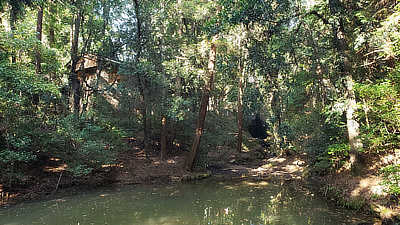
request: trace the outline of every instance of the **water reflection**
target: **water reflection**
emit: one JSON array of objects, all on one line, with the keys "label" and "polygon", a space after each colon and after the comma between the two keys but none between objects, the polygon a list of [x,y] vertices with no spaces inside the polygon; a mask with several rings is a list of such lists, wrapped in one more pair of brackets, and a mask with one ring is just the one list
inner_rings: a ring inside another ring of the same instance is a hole
[{"label": "water reflection", "polygon": [[237,181],[223,182],[208,180],[200,182],[177,184],[171,184],[164,186],[130,186],[112,190],[105,190],[72,196],[65,198],[18,205],[7,208],[0,209],[0,224],[7,224],[153,224],[261,224],[284,225],[311,224],[324,225],[353,224],[365,220],[361,215],[355,215],[350,211],[330,206],[320,197],[312,193],[298,184],[277,182]]}]

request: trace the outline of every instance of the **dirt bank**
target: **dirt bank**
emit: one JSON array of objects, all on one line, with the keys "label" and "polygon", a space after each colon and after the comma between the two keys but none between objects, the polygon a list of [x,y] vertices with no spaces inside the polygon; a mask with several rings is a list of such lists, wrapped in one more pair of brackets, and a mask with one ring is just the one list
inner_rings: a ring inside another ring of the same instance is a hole
[{"label": "dirt bank", "polygon": [[340,170],[334,171],[320,179],[324,184],[322,190],[322,191],[328,199],[330,199],[338,204],[360,211],[372,214],[383,219],[383,224],[398,224],[400,212],[399,201],[399,196],[389,195],[384,192],[384,187],[380,183],[382,182],[382,178],[379,173],[379,169],[387,165],[395,163],[398,160],[396,156],[392,154],[383,155],[366,153],[362,155],[362,169],[356,174],[344,165]]}]

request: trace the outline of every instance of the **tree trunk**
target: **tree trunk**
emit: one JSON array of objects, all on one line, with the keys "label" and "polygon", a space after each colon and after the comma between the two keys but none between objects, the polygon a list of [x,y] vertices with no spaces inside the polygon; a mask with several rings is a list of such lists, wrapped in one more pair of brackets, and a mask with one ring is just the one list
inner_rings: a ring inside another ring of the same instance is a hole
[{"label": "tree trunk", "polygon": [[143,94],[142,107],[142,111],[143,129],[143,133],[145,153],[147,159],[151,158],[150,157],[149,142],[149,129],[147,117],[147,97],[146,99],[144,92]]},{"label": "tree trunk", "polygon": [[329,3],[330,10],[332,15],[338,15],[339,19],[338,27],[332,22],[334,44],[336,48],[342,57],[342,67],[341,69],[343,74],[346,78],[347,84],[347,108],[346,112],[347,126],[350,149],[349,155],[350,157],[350,166],[353,171],[356,167],[359,161],[359,156],[358,152],[361,147],[362,149],[362,144],[361,140],[359,136],[359,125],[356,119],[355,112],[357,107],[354,89],[354,83],[352,75],[353,71],[353,67],[351,63],[351,58],[349,52],[349,48],[346,35],[344,24],[344,16],[339,14],[346,10],[339,10],[344,8],[343,3],[338,0],[330,0]]},{"label": "tree trunk", "polygon": [[[141,112],[142,116],[144,145],[146,157],[147,159],[150,157],[149,152],[149,142],[148,144],[149,136],[149,131],[147,117],[147,103],[146,84],[146,80],[143,73],[140,73],[136,72],[136,76],[141,96]],[[140,13],[140,7],[139,0],[133,0],[134,4],[134,9],[136,16],[137,21],[136,24],[137,31],[136,32],[136,40],[137,50],[136,54],[135,59],[136,64],[139,65],[140,63],[140,59],[143,47],[142,44],[142,19]]]},{"label": "tree trunk", "polygon": [[343,72],[346,77],[347,85],[347,105],[346,114],[348,135],[350,148],[349,157],[350,155],[350,164],[353,171],[357,163],[358,165],[359,157],[358,151],[362,146],[361,140],[359,136],[359,124],[356,119],[355,112],[357,108],[354,87],[354,83],[352,75],[353,69],[348,51],[348,45],[344,31],[343,21],[340,21],[340,26],[337,33],[337,47],[343,58]]},{"label": "tree trunk", "polygon": [[239,68],[238,87],[238,113],[237,117],[238,123],[238,131],[237,148],[237,152],[239,152],[239,154],[242,150],[243,132],[243,114],[242,105],[243,87],[243,69],[240,62],[239,63]]},{"label": "tree trunk", "polygon": [[350,73],[347,76],[347,92],[348,90],[347,97],[347,107],[346,114],[348,134],[350,149],[349,155],[350,157],[350,164],[353,170],[356,164],[358,164],[359,160],[359,155],[358,153],[360,148],[362,148],[362,144],[361,140],[359,136],[359,124],[356,119],[355,112],[357,108],[354,89],[354,82],[352,77]]},{"label": "tree trunk", "polygon": [[166,121],[166,117],[164,113],[162,114],[161,127],[162,125],[161,132],[161,156],[162,160],[166,160],[167,158],[167,136]]},{"label": "tree trunk", "polygon": [[50,0],[52,1],[49,1],[48,8],[49,13],[47,17],[49,18],[48,22],[49,28],[49,33],[48,35],[49,45],[52,48],[56,47],[55,46],[55,26],[57,14],[57,6],[54,0]]},{"label": "tree trunk", "polygon": [[54,26],[50,25],[49,32],[49,46],[53,48],[55,45],[55,31]]},{"label": "tree trunk", "polygon": [[[177,122],[175,119],[171,119],[169,130],[167,137],[166,144],[166,152],[167,156],[172,154],[172,150],[174,146],[175,134],[176,132]],[[175,79],[175,96],[177,97],[181,96],[182,82],[182,77],[180,77],[178,73]],[[180,9],[179,9],[178,13],[179,19],[179,25],[178,30],[179,38],[182,38],[184,34],[183,29],[183,23],[184,25],[183,17],[183,13],[181,9]],[[178,0],[178,6],[181,8],[182,2],[182,0]]]},{"label": "tree trunk", "polygon": [[[174,146],[174,142],[176,133],[177,121],[174,119],[172,119],[170,125],[169,131],[167,139],[167,155],[171,155],[172,154],[172,150]],[[182,79],[184,79],[178,75],[180,74],[178,74],[175,80],[175,96],[177,97],[181,96],[182,83]]]},{"label": "tree trunk", "polygon": [[76,71],[77,63],[79,58],[78,57],[78,40],[80,31],[80,27],[82,16],[83,15],[81,10],[79,10],[78,14],[75,19],[74,24],[73,38],[72,42],[71,53],[71,67],[69,81],[70,79],[70,85],[72,97],[71,100],[71,106],[73,106],[73,111],[78,113],[80,110],[80,105],[81,95],[80,91],[81,87],[79,77],[78,79],[78,74]]},{"label": "tree trunk", "polygon": [[215,41],[218,35],[213,36],[213,42],[210,49],[208,65],[208,74],[205,86],[203,92],[200,108],[196,125],[196,128],[189,156],[185,163],[185,170],[191,171],[194,165],[198,154],[198,150],[200,143],[200,139],[202,134],[204,130],[204,126],[208,103],[209,103],[209,98],[211,93],[213,78],[214,80],[216,53],[216,45]]},{"label": "tree trunk", "polygon": [[[167,121],[166,115],[165,113],[166,109],[165,105],[167,97],[167,88],[163,84],[162,91],[162,97],[161,106],[162,110],[161,115],[162,119],[161,120],[161,139],[160,143],[161,147],[161,156],[162,160],[166,160],[167,158],[167,127],[166,123]],[[162,22],[161,21],[160,30],[160,31],[162,35],[160,42],[161,62],[161,67],[162,73],[161,73],[163,81],[165,81],[166,77],[165,69],[163,65],[162,64],[164,60],[165,56],[164,30],[164,26]],[[161,1],[161,6],[164,11],[164,1]]]},{"label": "tree trunk", "polygon": [[[39,4],[38,7],[37,19],[36,36],[40,43],[42,42],[42,31],[43,13],[43,6]],[[36,49],[35,60],[35,69],[37,74],[40,74],[41,72],[41,54],[39,49]]]},{"label": "tree trunk", "polygon": [[[10,17],[10,26],[12,35],[15,35],[13,34],[16,29],[15,24],[17,20],[19,12],[19,10],[17,4],[14,2],[15,3],[11,4]],[[12,52],[11,57],[11,61],[12,63],[16,63],[16,56],[15,52]]]}]

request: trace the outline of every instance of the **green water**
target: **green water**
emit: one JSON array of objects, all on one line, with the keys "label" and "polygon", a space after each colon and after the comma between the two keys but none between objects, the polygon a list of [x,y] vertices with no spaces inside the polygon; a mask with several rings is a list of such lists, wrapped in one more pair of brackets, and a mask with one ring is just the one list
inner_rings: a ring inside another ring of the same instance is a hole
[{"label": "green water", "polygon": [[292,183],[257,181],[234,181],[222,182],[214,180],[208,180],[199,182],[158,185],[145,185],[129,186],[78,194],[66,197],[49,200],[26,203],[0,208],[0,224],[115,224],[191,224],[256,224],[293,225],[302,224],[329,225],[354,224],[367,220],[361,215],[357,215],[352,211],[327,204],[321,196],[312,193],[300,185]]}]

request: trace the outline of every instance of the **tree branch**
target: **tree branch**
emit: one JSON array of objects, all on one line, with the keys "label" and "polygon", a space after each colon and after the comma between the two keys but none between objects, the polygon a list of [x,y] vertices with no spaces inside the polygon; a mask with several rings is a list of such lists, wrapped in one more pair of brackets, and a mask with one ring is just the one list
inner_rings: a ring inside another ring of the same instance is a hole
[{"label": "tree branch", "polygon": [[324,24],[329,25],[331,25],[331,23],[329,23],[329,21],[317,12],[314,10],[312,11],[308,14],[315,15],[320,19],[322,20]]}]

